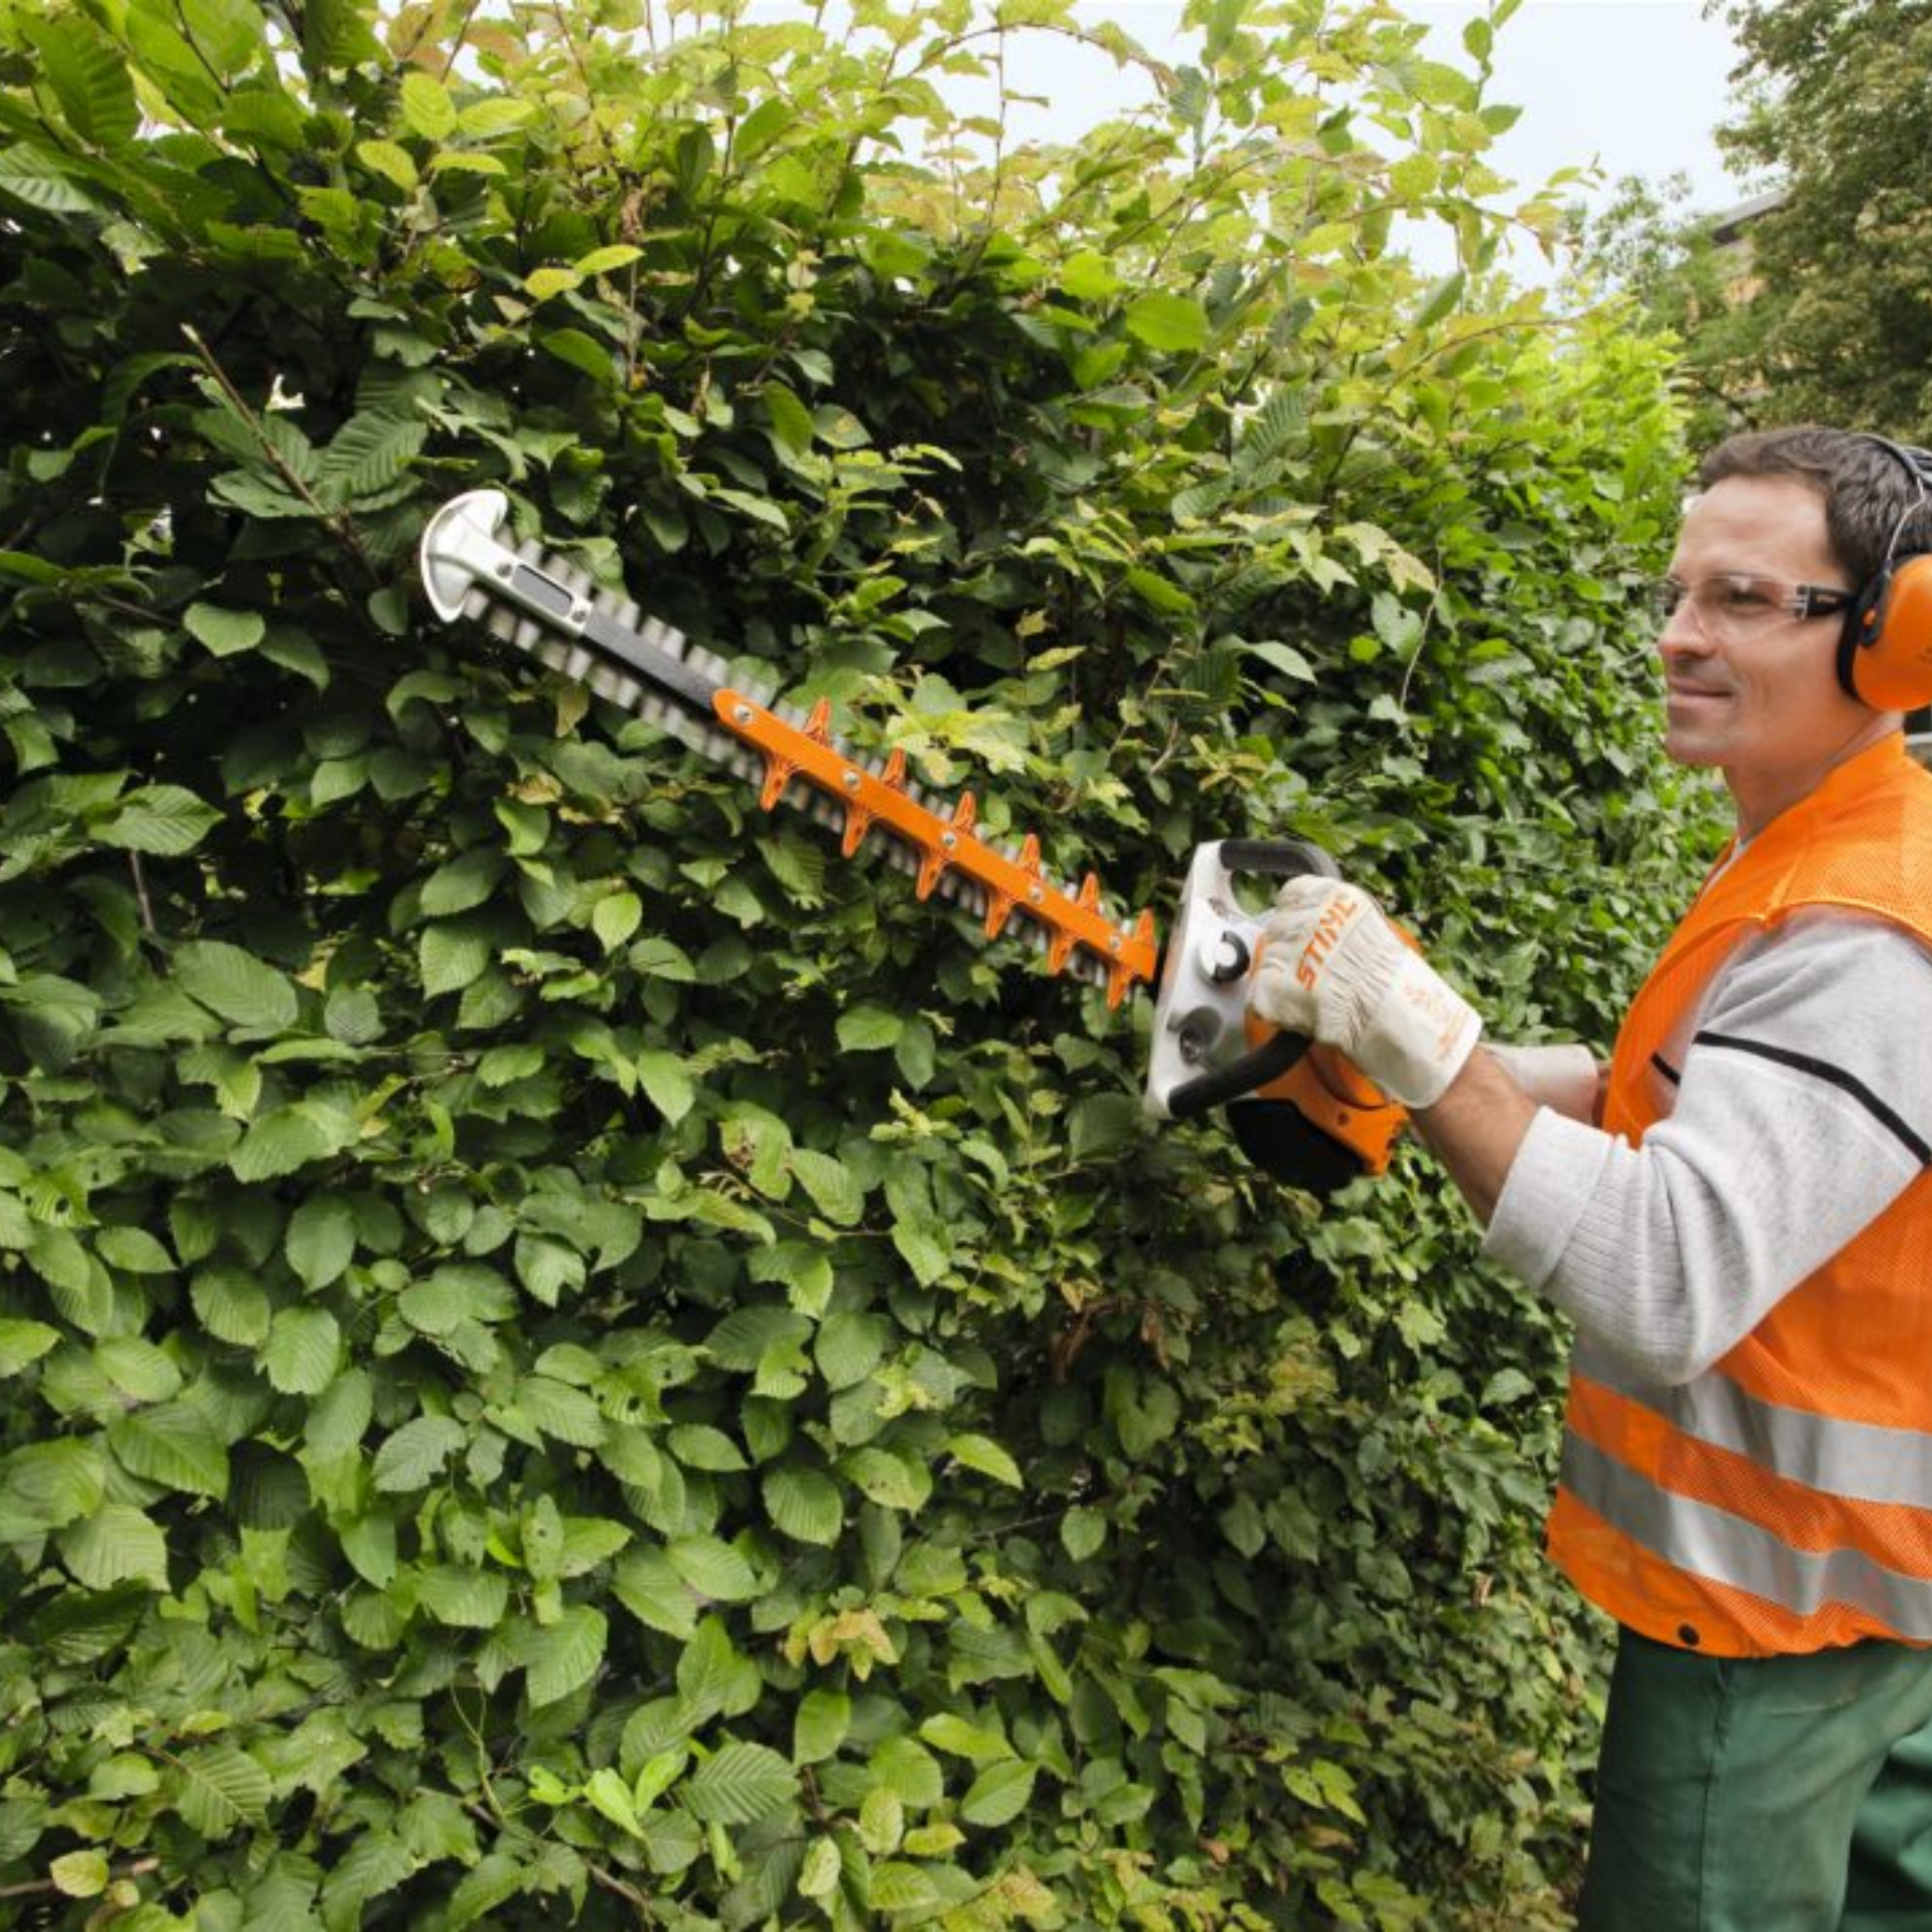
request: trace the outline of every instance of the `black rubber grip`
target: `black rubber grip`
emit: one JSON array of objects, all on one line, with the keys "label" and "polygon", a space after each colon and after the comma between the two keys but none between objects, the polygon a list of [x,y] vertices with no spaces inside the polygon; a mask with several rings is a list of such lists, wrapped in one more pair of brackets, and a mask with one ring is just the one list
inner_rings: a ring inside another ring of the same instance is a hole
[{"label": "black rubber grip", "polygon": [[1263,1045],[1225,1067],[1198,1076],[1175,1088],[1167,1099],[1170,1117],[1179,1120],[1194,1119],[1216,1107],[1257,1090],[1288,1073],[1302,1058],[1310,1044],[1307,1036],[1282,1032],[1271,1035]]}]

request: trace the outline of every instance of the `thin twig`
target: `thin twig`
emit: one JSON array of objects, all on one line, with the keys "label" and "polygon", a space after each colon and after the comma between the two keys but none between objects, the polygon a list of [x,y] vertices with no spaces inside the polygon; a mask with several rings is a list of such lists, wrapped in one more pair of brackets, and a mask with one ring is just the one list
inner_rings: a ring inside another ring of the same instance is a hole
[{"label": "thin twig", "polygon": [[381,580],[346,510],[332,512],[324,507],[267,435],[262,421],[222,366],[206,341],[191,324],[182,324],[182,332],[202,365],[290,493],[297,496],[374,582]]},{"label": "thin twig", "polygon": [[144,874],[141,855],[138,851],[129,851],[128,858],[143,929],[151,938],[156,936],[157,928]]},{"label": "thin twig", "polygon": [[[51,1878],[0,1886],[0,1899],[50,1896],[60,1893],[63,1888]],[[110,1870],[110,1882],[147,1875],[160,1869],[160,1858],[150,1856]]]}]

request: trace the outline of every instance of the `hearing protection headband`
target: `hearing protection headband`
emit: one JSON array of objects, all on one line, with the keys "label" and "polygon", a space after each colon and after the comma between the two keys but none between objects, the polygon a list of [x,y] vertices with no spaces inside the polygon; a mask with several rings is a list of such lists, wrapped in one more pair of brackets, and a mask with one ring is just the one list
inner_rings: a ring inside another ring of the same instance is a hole
[{"label": "hearing protection headband", "polygon": [[1901,465],[1913,483],[1914,494],[1895,521],[1882,565],[1863,588],[1847,616],[1838,647],[1836,673],[1846,693],[1877,709],[1909,711],[1932,704],[1932,554],[1913,552],[1900,558],[1898,548],[1908,525],[1932,494],[1932,452],[1870,434],[1867,439]]}]

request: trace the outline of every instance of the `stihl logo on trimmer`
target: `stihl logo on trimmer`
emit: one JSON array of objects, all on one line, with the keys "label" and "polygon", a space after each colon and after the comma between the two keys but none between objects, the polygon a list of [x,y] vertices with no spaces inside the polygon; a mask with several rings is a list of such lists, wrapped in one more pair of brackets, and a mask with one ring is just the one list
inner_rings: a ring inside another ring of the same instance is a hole
[{"label": "stihl logo on trimmer", "polygon": [[1351,898],[1337,897],[1323,910],[1315,930],[1296,965],[1295,977],[1304,989],[1313,992],[1317,987],[1322,965],[1359,912],[1359,902]]}]

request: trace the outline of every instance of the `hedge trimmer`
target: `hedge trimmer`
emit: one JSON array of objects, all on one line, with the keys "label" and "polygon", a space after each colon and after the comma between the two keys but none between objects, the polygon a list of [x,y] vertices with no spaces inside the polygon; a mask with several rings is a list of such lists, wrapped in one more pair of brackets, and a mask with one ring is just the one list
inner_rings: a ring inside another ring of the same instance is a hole
[{"label": "hedge trimmer", "polygon": [[908,777],[902,750],[874,769],[834,738],[827,699],[804,712],[735,677],[726,663],[529,540],[512,548],[499,538],[510,507],[503,491],[481,489],[453,499],[433,516],[420,543],[420,570],[431,607],[446,623],[466,618],[756,784],[768,812],[803,783],[809,815],[838,833],[844,857],[854,858],[875,831],[887,860],[912,876],[918,899],[940,898],[979,922],[989,939],[1013,933],[1044,953],[1048,973],[1067,972],[1102,987],[1111,1009],[1137,986],[1159,984],[1145,1104],[1156,1117],[1190,1119],[1224,1105],[1245,1151],[1273,1173],[1322,1191],[1364,1171],[1381,1172],[1403,1115],[1344,1065],[1248,1018],[1243,988],[1259,949],[1261,920],[1239,903],[1235,880],[1243,873],[1280,879],[1334,868],[1319,848],[1295,842],[1226,841],[1198,847],[1191,862],[1175,931],[1162,959],[1151,912],[1127,921],[1112,912],[1092,872],[1073,891],[1049,878],[1034,834],[1008,846],[982,838],[972,791],[944,808]]}]

